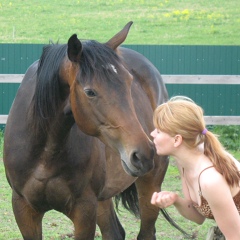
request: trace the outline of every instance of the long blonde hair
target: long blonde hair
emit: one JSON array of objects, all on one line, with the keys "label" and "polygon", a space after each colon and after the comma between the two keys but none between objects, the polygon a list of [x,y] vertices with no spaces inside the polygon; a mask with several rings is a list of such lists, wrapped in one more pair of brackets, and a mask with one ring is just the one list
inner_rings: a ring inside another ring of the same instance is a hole
[{"label": "long blonde hair", "polygon": [[189,98],[182,96],[178,96],[171,99],[167,102],[160,105],[155,109],[153,117],[154,126],[161,131],[165,132],[172,136],[179,134],[181,135],[185,144],[190,148],[194,148],[203,143],[204,143],[204,153],[210,160],[217,171],[223,175],[227,182],[230,186],[239,185],[240,174],[231,156],[227,153],[222,145],[219,141],[217,136],[210,131],[207,130],[203,114],[203,109],[195,103]]}]

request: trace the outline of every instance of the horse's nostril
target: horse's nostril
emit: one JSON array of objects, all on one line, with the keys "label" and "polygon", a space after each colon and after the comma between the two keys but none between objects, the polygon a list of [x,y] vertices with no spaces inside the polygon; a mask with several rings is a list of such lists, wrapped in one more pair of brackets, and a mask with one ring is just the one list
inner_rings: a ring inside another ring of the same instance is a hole
[{"label": "horse's nostril", "polygon": [[134,167],[138,169],[141,169],[143,166],[141,158],[142,158],[140,153],[137,151],[136,151],[132,153],[131,158],[131,162]]},{"label": "horse's nostril", "polygon": [[153,168],[154,164],[153,160],[154,156],[154,150],[153,146],[150,145],[150,148],[143,150],[141,149],[143,148],[137,149],[136,149],[133,151],[132,151],[130,160],[133,167],[135,167],[137,170],[147,172],[151,170]]}]

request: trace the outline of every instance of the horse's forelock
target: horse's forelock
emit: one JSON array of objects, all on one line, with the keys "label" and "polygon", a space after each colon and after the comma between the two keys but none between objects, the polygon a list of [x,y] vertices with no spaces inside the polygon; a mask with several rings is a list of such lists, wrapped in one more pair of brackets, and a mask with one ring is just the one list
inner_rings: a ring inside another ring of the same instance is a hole
[{"label": "horse's forelock", "polygon": [[82,56],[80,62],[80,80],[91,81],[95,75],[95,80],[103,81],[107,79],[111,80],[115,80],[119,78],[117,75],[118,73],[117,71],[118,67],[121,63],[121,61],[116,52],[107,46],[96,41],[90,40],[92,41],[87,41],[83,42],[83,47]]}]

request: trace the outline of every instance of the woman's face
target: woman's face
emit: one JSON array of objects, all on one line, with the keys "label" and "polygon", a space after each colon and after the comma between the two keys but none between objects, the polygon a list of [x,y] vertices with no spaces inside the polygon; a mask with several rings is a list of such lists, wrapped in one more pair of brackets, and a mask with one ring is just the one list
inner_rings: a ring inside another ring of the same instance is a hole
[{"label": "woman's face", "polygon": [[152,131],[150,135],[153,137],[153,141],[155,145],[156,151],[158,155],[171,155],[174,149],[174,146],[175,138],[166,133],[159,130],[160,129],[154,129],[156,130]]}]

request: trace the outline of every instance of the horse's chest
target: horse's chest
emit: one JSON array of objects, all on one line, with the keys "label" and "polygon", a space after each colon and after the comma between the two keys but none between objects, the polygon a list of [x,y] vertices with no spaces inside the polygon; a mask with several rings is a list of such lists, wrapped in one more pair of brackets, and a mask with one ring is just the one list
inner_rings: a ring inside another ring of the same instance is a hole
[{"label": "horse's chest", "polygon": [[[64,162],[61,158],[51,163],[39,163],[32,171],[22,190],[22,193],[25,198],[36,210],[41,211],[47,211],[53,209],[66,213],[70,211],[75,202],[84,197],[84,193],[89,191],[94,193],[96,197],[101,190],[103,186],[103,179],[100,168],[97,172],[92,172],[92,167],[87,166],[83,172],[83,168],[84,164],[78,161],[74,163],[72,159],[71,161],[65,157]],[[93,182],[95,182],[94,187]]]},{"label": "horse's chest", "polygon": [[59,174],[54,168],[47,168],[43,165],[39,165],[34,171],[29,178],[25,185],[22,193],[27,200],[33,207],[37,209],[47,211],[45,210],[55,209],[61,211],[68,211],[71,207],[72,201],[74,198],[69,182],[65,179],[63,175]]}]

